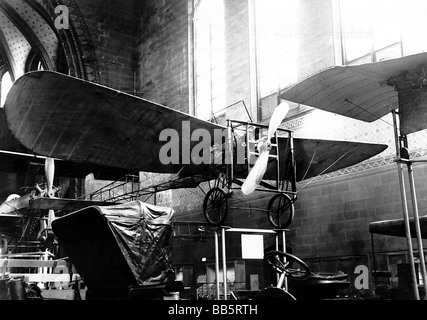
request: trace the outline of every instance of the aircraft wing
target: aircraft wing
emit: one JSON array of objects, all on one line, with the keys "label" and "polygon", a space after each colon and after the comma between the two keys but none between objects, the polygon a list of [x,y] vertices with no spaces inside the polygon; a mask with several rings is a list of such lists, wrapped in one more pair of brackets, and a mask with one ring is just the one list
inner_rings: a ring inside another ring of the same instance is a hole
[{"label": "aircraft wing", "polygon": [[351,66],[335,66],[317,73],[303,80],[281,93],[280,98],[286,100],[364,121],[371,122],[379,119],[387,114],[392,110],[399,108],[398,94],[393,85],[389,80],[417,67],[427,63],[427,52],[373,63]]},{"label": "aircraft wing", "polygon": [[[296,138],[295,138],[294,139],[294,155],[296,172],[295,174],[297,182],[311,178],[323,174],[329,173],[355,165],[371,158],[381,153],[388,147],[388,145],[347,141]],[[290,151],[288,138],[279,138],[279,160],[280,158],[281,180],[285,176],[285,180],[292,181],[293,170],[289,165],[289,155]],[[274,180],[277,176],[277,171],[274,160],[270,160],[264,179],[269,180]]]},{"label": "aircraft wing", "polygon": [[[25,170],[30,164],[35,166],[41,175],[44,175],[44,165],[46,157],[37,155],[23,146],[12,134],[9,129],[6,120],[5,111],[2,107],[0,110],[0,157],[1,171],[6,172],[16,172],[20,170]],[[97,179],[112,180],[118,180],[124,177],[125,175],[133,172],[128,169],[114,168],[112,167],[88,164],[80,164],[70,161],[57,160],[55,165],[57,176],[66,177],[83,178],[92,172]]]},{"label": "aircraft wing", "polygon": [[[134,173],[133,171],[120,168],[114,168],[106,166],[95,165],[87,163],[79,164],[72,161],[64,161],[58,158],[55,163],[55,171],[58,176],[64,177],[83,178],[87,176],[88,174],[93,173],[96,179],[107,180],[120,180],[124,178],[126,174]],[[44,165],[46,157],[33,154],[27,150],[26,153],[21,153],[5,150],[0,150],[0,162],[2,166],[1,170],[5,172],[15,172],[20,169],[24,168],[30,164],[34,165],[38,167],[39,174],[44,175]]]},{"label": "aircraft wing", "polygon": [[[214,166],[204,165],[162,164],[159,158],[160,149],[166,142],[159,142],[160,133],[166,128],[178,132],[180,143],[176,144],[182,157],[186,148],[192,149],[198,142],[191,142],[188,136],[198,129],[205,129],[213,140],[216,130],[225,130],[223,126],[204,121],[186,114],[134,96],[86,81],[50,71],[37,71],[25,75],[15,82],[6,100],[6,118],[13,135],[27,148],[33,152],[73,163],[77,166],[104,166],[126,170],[174,174],[182,180],[170,181],[158,187],[159,190],[197,186],[200,182],[214,179],[215,175],[210,174]],[[382,145],[351,142],[304,139],[294,139],[297,174],[297,181],[343,168],[365,160],[383,151],[388,146]],[[288,149],[280,141],[280,156],[283,166]],[[248,172],[240,172],[238,178],[246,178]],[[274,174],[276,170],[270,170],[266,174]],[[184,127],[182,123],[187,123],[189,128]]]},{"label": "aircraft wing", "polygon": [[387,149],[387,145],[356,142],[342,141],[294,138],[295,158],[297,173],[297,177],[296,181],[299,181],[320,175],[332,172],[355,165],[371,158]]},{"label": "aircraft wing", "polygon": [[[401,219],[396,219],[379,221],[371,222],[369,225],[369,232],[373,234],[378,234],[392,236],[402,237],[406,237],[405,222],[403,218],[399,218]],[[427,216],[424,215],[419,217],[419,221],[421,230],[421,235],[423,239],[427,239]],[[412,238],[416,238],[417,236],[415,225],[414,218],[409,218],[410,232]]]},{"label": "aircraft wing", "polygon": [[38,198],[30,202],[30,209],[51,210],[63,210],[71,212],[83,209],[90,206],[107,206],[116,205],[119,203],[109,202],[98,201],[82,200],[75,199],[55,198]]},{"label": "aircraft wing", "polygon": [[[51,71],[38,71],[26,74],[15,82],[6,100],[5,106],[7,122],[14,136],[28,149],[37,154],[83,164],[98,165],[126,170],[165,173],[176,173],[182,170],[182,158],[189,159],[191,149],[200,142],[191,140],[191,134],[198,129],[206,129],[213,141],[216,128],[223,131],[224,127],[193,117],[189,115],[143,99],[90,82]],[[175,147],[181,158],[176,161],[181,164],[163,164],[159,159],[160,150],[167,143],[159,141],[160,133],[166,129],[175,132],[180,138]]]}]

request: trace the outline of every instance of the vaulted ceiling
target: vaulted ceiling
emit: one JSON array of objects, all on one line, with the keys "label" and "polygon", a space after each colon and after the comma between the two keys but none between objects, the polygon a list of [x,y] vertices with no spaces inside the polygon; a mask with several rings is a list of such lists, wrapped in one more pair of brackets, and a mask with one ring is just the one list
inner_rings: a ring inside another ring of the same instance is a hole
[{"label": "vaulted ceiling", "polygon": [[35,63],[40,63],[43,68],[71,74],[80,78],[96,81],[96,68],[93,50],[90,46],[90,37],[79,9],[74,0],[64,1],[69,14],[70,27],[66,29],[58,29],[54,24],[59,15],[55,10],[59,5],[65,5],[57,0],[0,0],[0,68],[9,71],[14,81],[28,71],[33,70]]}]

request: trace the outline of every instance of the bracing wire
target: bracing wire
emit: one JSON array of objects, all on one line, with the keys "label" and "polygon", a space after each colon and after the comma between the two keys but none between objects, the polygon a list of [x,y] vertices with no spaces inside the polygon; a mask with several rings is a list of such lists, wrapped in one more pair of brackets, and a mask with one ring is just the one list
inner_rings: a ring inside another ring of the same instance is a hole
[{"label": "bracing wire", "polygon": [[337,163],[347,155],[350,151],[348,151],[339,158],[335,161],[329,166],[316,176],[300,188],[296,191],[298,192],[302,190],[302,189],[306,187],[310,184],[312,183],[320,176],[325,172],[335,165]]}]

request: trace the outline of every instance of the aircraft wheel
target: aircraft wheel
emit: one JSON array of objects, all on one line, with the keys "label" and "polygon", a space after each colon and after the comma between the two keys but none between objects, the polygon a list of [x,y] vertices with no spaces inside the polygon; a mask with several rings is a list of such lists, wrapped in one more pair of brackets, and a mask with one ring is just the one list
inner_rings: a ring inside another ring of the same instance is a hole
[{"label": "aircraft wheel", "polygon": [[268,217],[269,221],[275,228],[284,229],[290,225],[294,217],[294,207],[293,202],[287,194],[279,193],[272,197],[268,204],[267,211],[268,209]]},{"label": "aircraft wheel", "polygon": [[228,197],[226,193],[221,189],[216,187],[209,190],[205,197],[203,205],[203,211],[206,219],[211,225],[218,226],[222,224],[225,220],[227,216],[229,208]]},{"label": "aircraft wheel", "polygon": [[286,276],[292,278],[300,280],[304,280],[310,277],[310,272],[309,268],[306,263],[297,257],[289,253],[274,250],[266,253],[264,259],[273,269],[279,273],[286,273]]}]

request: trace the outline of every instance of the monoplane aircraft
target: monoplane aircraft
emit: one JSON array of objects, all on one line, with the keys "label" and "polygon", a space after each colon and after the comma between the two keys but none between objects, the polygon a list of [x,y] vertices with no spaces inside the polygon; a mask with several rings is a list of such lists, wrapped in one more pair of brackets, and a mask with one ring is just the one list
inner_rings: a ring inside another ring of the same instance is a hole
[{"label": "monoplane aircraft", "polygon": [[[382,152],[388,146],[368,143],[295,138],[290,130],[279,128],[288,111],[288,103],[282,102],[276,109],[269,125],[231,120],[225,126],[202,120],[171,108],[100,85],[51,71],[38,71],[28,73],[16,81],[9,93],[5,105],[7,123],[13,135],[26,149],[26,153],[57,159],[59,164],[63,162],[94,168],[111,168],[112,172],[155,172],[163,178],[150,188],[155,192],[179,188],[195,188],[202,182],[217,181],[205,197],[204,210],[207,220],[214,225],[223,223],[228,211],[227,201],[231,194],[230,190],[236,187],[248,195],[256,190],[274,192],[268,212],[276,211],[275,215],[270,214],[270,220],[276,228],[282,228],[290,222],[288,217],[284,219],[280,218],[281,213],[291,208],[293,213],[293,203],[296,199],[296,182],[356,164]],[[173,135],[162,141],[161,137],[165,129],[175,133],[178,140],[168,154],[172,160],[166,163],[159,155],[163,152],[167,143],[174,144]],[[218,146],[222,152],[214,154],[209,161],[199,161],[206,158],[206,150],[218,150]]]},{"label": "monoplane aircraft", "polygon": [[[4,110],[7,125],[16,141],[4,146],[0,156],[24,163],[29,160],[45,164],[46,186],[37,186],[27,195],[7,199],[0,208],[0,217],[2,221],[14,222],[18,219],[31,217],[29,210],[42,210],[46,216],[37,217],[46,222],[39,231],[50,230],[57,210],[77,211],[94,205],[101,208],[115,203],[60,198],[56,196],[53,180],[54,175],[83,177],[90,173],[95,173],[95,178],[112,180],[137,172],[150,172],[158,174],[153,184],[144,187],[147,192],[155,193],[171,189],[194,188],[203,183],[208,183],[210,190],[206,193],[203,205],[203,211],[208,222],[216,227],[225,221],[229,209],[228,202],[235,188],[241,190],[245,196],[257,191],[273,193],[266,211],[270,222],[276,228],[285,228],[292,220],[294,212],[293,204],[297,197],[296,182],[353,165],[377,155],[386,149],[386,145],[357,142],[294,138],[292,131],[280,127],[290,107],[283,100],[273,113],[269,125],[230,119],[226,126],[202,120],[171,108],[100,85],[55,72],[47,71],[38,71],[25,74],[15,82],[7,97]],[[168,134],[164,140],[165,129]]]}]

